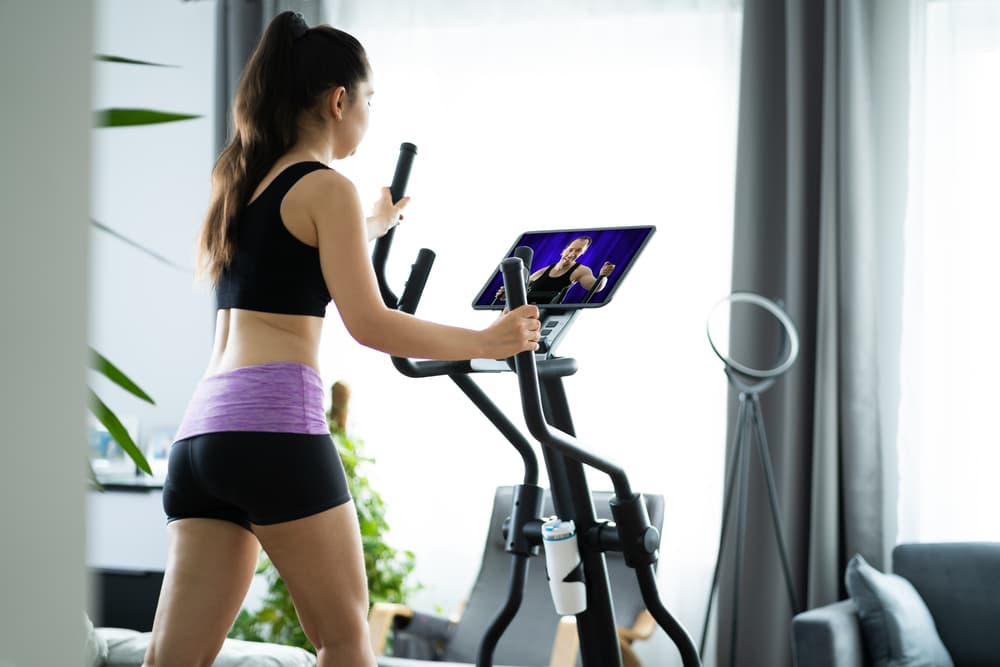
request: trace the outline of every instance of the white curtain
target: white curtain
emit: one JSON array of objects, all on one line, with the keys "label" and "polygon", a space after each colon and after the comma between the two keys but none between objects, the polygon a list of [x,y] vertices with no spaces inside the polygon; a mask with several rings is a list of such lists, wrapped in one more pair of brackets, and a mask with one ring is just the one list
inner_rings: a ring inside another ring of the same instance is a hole
[{"label": "white curtain", "polygon": [[1000,462],[1000,357],[995,349],[1000,338],[1000,313],[995,298],[1000,279],[1000,187],[1000,3],[995,0],[921,1],[916,3],[912,69],[911,134],[912,155],[907,227],[900,425],[900,539],[904,541],[1000,540],[1000,486],[996,483]]},{"label": "white curtain", "polygon": [[[470,310],[472,300],[520,231],[654,223],[659,229],[611,305],[583,313],[558,353],[578,358],[582,370],[565,381],[580,438],[623,465],[637,490],[667,497],[659,584],[666,604],[696,638],[699,634],[718,540],[725,442],[726,384],[722,368],[709,346],[703,328],[712,304],[729,292],[741,17],[739,2],[500,2],[336,2],[328,3],[330,23],[354,33],[366,47],[373,67],[375,92],[371,130],[358,155],[339,166],[354,180],[367,203],[391,177],[400,141],[415,142],[418,152],[408,190],[412,197],[390,258],[389,276],[398,294],[418,248],[429,247],[439,255],[418,314],[440,321],[481,329],[495,316]],[[520,458],[447,379],[410,381],[397,374],[382,355],[361,351],[332,320],[323,344],[323,377],[345,379],[354,388],[352,427],[377,457],[370,476],[388,504],[392,544],[417,553],[416,578],[426,587],[411,600],[418,608],[452,612],[469,590],[481,556],[493,486],[521,481]],[[517,424],[522,415],[513,376],[476,377]],[[648,664],[669,665],[676,657],[664,635],[644,647]],[[593,475],[592,489],[610,488],[607,478]]]}]

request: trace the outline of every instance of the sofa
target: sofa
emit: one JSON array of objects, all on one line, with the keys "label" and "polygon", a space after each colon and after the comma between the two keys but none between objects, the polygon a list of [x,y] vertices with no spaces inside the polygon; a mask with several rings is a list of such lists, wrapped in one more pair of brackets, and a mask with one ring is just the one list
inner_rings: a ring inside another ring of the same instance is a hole
[{"label": "sofa", "polygon": [[[913,543],[897,545],[892,553],[892,572],[911,584],[919,596],[913,596],[908,607],[920,606],[920,599],[927,608],[914,610],[920,614],[929,613],[933,625],[921,629],[914,641],[923,642],[936,630],[937,635],[955,667],[1000,666],[1000,543],[966,542],[962,543]],[[853,598],[809,610],[795,616],[792,622],[794,663],[799,667],[865,667],[878,664],[933,665],[942,664],[941,660],[925,660],[913,653],[901,660],[873,659],[872,637],[873,631],[902,633],[904,638],[895,637],[896,647],[906,649],[906,632],[914,633],[914,624],[905,620],[896,624],[892,618],[873,629],[866,609],[859,615],[859,603],[864,609],[868,602],[853,594]]]},{"label": "sofa", "polygon": [[[95,628],[89,617],[85,617],[87,635],[83,665],[87,667],[140,667],[150,638],[150,633],[130,629],[101,627]],[[315,667],[317,658],[311,653],[301,648],[231,639],[226,640],[212,667]]]}]

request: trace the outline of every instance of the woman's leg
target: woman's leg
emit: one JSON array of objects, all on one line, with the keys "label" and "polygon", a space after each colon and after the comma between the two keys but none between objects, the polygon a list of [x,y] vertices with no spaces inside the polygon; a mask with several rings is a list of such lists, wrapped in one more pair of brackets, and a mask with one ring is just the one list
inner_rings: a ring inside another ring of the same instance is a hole
[{"label": "woman's leg", "polygon": [[254,525],[253,529],[286,585],[293,600],[304,631],[318,651],[318,667],[376,667],[376,660],[370,645],[367,621],[368,605],[367,581],[359,529],[354,502],[349,502],[305,518],[272,525]]},{"label": "woman's leg", "polygon": [[256,567],[260,546],[253,533],[234,523],[217,519],[187,518],[168,523],[169,548],[165,576],[154,620],[151,640],[143,663],[145,667],[210,667],[220,649],[245,597]]}]

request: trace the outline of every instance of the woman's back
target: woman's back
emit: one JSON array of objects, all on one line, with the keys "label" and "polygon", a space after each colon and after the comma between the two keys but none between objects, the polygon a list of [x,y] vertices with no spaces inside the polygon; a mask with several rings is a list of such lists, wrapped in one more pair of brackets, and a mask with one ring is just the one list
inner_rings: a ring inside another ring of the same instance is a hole
[{"label": "woman's back", "polygon": [[237,224],[237,248],[231,265],[219,279],[215,339],[206,377],[242,367],[274,362],[299,362],[318,369],[318,350],[325,307],[330,299],[320,267],[317,232],[307,213],[308,199],[314,189],[300,183],[314,171],[328,169],[323,164],[289,155],[279,160],[260,183]]}]

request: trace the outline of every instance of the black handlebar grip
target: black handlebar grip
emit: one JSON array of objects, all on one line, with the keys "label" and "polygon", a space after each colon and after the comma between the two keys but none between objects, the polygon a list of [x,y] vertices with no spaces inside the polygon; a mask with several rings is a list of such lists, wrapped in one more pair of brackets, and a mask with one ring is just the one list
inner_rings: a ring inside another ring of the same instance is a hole
[{"label": "black handlebar grip", "polygon": [[521,259],[523,263],[523,280],[527,286],[528,278],[530,275],[533,258],[533,249],[528,246],[518,246],[513,253],[513,256]]},{"label": "black handlebar grip", "polygon": [[506,301],[509,309],[513,310],[525,304],[527,297],[526,284],[524,278],[524,261],[519,257],[513,257],[502,260],[500,269],[503,279]]},{"label": "black handlebar grip", "polygon": [[435,257],[435,252],[423,247],[418,253],[417,260],[412,266],[410,276],[399,299],[399,310],[409,314],[414,314],[430,273]]},{"label": "black handlebar grip", "polygon": [[[398,299],[389,286],[385,274],[385,267],[395,231],[394,227],[387,231],[384,235],[376,240],[372,256],[372,263],[376,276],[380,293],[386,306],[393,309],[398,308]],[[393,204],[397,203],[404,195],[415,155],[417,151],[415,144],[403,142],[400,146],[398,159],[392,182],[390,186],[390,193]]]},{"label": "black handlebar grip", "polygon": [[417,149],[415,145],[411,143],[401,143],[400,150],[396,168],[390,188],[392,203],[395,204],[404,197],[414,157],[417,155]]}]

